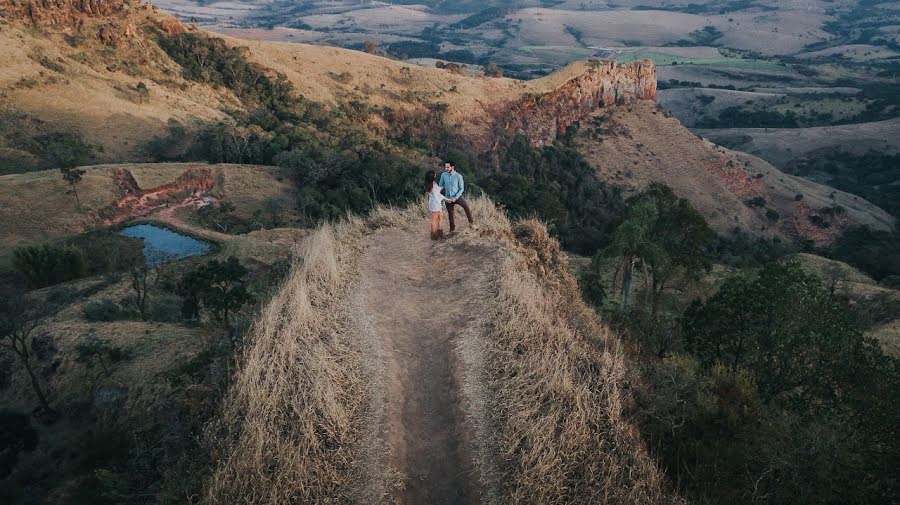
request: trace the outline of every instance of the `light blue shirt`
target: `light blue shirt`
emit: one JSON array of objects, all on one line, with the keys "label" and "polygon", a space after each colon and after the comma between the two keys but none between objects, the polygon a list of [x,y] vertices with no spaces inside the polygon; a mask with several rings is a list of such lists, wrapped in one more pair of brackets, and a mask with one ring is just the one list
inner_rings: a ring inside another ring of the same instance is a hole
[{"label": "light blue shirt", "polygon": [[444,189],[445,197],[453,199],[459,198],[463,195],[464,189],[464,184],[463,177],[457,170],[452,173],[446,172],[442,173],[438,183],[438,185]]}]

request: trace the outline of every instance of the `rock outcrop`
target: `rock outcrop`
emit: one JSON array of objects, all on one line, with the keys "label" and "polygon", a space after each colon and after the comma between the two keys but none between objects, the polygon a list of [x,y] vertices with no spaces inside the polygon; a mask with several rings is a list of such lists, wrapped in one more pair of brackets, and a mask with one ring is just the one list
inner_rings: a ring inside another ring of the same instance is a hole
[{"label": "rock outcrop", "polygon": [[215,184],[211,170],[206,168],[190,169],[184,172],[172,183],[145,190],[141,189],[129,170],[120,168],[116,170],[115,175],[116,182],[123,196],[98,212],[105,225],[113,224],[144,216],[164,207],[181,205],[198,204],[204,200],[210,193]]},{"label": "rock outcrop", "polygon": [[[529,96],[518,102],[504,107],[497,116],[497,127],[493,130],[504,136],[524,135],[533,147],[542,147],[550,144],[571,125],[585,118],[600,107],[631,102],[635,100],[655,100],[657,85],[655,64],[649,59],[625,64],[605,61],[589,63],[587,71],[570,79],[555,89],[544,94]],[[497,138],[492,148],[497,148]]]},{"label": "rock outcrop", "polygon": [[12,20],[28,20],[33,26],[44,27],[58,27],[79,28],[87,17],[98,18],[118,15],[141,6],[141,2],[134,0],[0,0],[0,17]]},{"label": "rock outcrop", "polygon": [[[92,36],[107,46],[118,47],[123,40],[136,39],[138,34],[137,25],[145,18],[135,14],[142,12],[150,12],[151,7],[140,0],[0,0],[0,18],[12,22],[17,22],[45,30],[59,31],[86,36]],[[187,27],[171,16],[158,14],[153,14],[152,21],[158,29],[170,35],[186,31]]]}]

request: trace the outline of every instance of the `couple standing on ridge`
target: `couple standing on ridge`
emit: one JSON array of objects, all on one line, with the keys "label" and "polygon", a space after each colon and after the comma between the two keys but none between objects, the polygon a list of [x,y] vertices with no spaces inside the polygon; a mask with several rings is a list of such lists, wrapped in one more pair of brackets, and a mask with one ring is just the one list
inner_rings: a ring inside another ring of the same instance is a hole
[{"label": "couple standing on ridge", "polygon": [[465,212],[470,228],[477,229],[474,224],[472,214],[467,202],[463,196],[464,190],[463,176],[457,172],[453,161],[449,160],[444,163],[444,171],[437,182],[435,182],[436,172],[432,169],[425,174],[424,192],[428,195],[428,206],[431,216],[431,238],[435,240],[444,238],[442,226],[442,203],[446,201],[451,234],[455,230],[454,212],[457,205],[461,206]]}]

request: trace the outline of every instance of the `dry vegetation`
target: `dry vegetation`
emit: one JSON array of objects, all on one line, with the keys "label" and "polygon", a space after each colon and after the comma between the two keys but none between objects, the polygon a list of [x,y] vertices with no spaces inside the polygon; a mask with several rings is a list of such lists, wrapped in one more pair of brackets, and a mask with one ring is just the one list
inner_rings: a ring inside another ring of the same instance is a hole
[{"label": "dry vegetation", "polygon": [[618,341],[581,299],[574,278],[568,273],[567,260],[541,223],[529,219],[511,227],[519,245],[500,265],[496,322],[491,332],[489,364],[494,420],[497,426],[498,468],[505,503],[674,503],[679,501],[666,491],[662,476],[641,445],[637,431],[627,422],[622,412],[628,396],[623,392],[626,359]]},{"label": "dry vegetation", "polygon": [[307,240],[301,263],[254,324],[247,352],[240,359],[241,367],[223,404],[222,414],[211,428],[218,464],[209,482],[207,496],[210,503],[321,503],[346,493],[353,456],[350,451],[359,433],[358,419],[363,405],[361,396],[360,353],[347,310],[349,291],[355,279],[361,225],[351,220],[335,227],[325,226]]},{"label": "dry vegetation", "polygon": [[[92,144],[101,145],[102,152],[95,153],[101,162],[139,159],[139,147],[154,135],[164,134],[169,119],[189,124],[197,120],[212,121],[226,118],[223,110],[238,108],[239,104],[227,91],[187,82],[144,32],[115,50],[87,37],[73,47],[66,42],[63,29],[48,33],[13,23],[2,23],[0,27],[0,44],[4,49],[0,54],[0,105],[11,106],[16,110],[51,125],[57,131],[79,133]],[[142,30],[145,24],[158,15],[141,9],[131,21]],[[141,99],[135,89],[139,82],[144,83],[149,92],[147,99]],[[85,33],[93,33],[89,25],[83,29]],[[30,57],[39,53],[40,58]]]},{"label": "dry vegetation", "polygon": [[[642,189],[655,180],[668,185],[681,197],[687,198],[717,232],[728,233],[736,226],[767,236],[777,235],[790,237],[795,232],[786,221],[797,214],[794,196],[801,194],[809,208],[816,209],[837,205],[845,207],[850,221],[879,229],[890,229],[894,219],[881,209],[858,197],[805,179],[785,174],[765,161],[750,155],[718,147],[693,134],[678,121],[651,103],[638,102],[630,106],[598,111],[587,122],[578,141],[580,151],[591,165],[595,167],[601,180],[622,186],[629,191]],[[766,205],[780,213],[781,220],[774,223],[767,219],[763,209],[748,207],[744,201],[756,195],[765,197]]]},{"label": "dry vegetation", "polygon": [[[480,361],[484,370],[465,370],[469,380],[483,383],[465,385],[465,414],[474,430],[472,451],[487,503],[678,503],[666,488],[663,477],[643,447],[637,432],[622,415],[628,397],[624,391],[625,357],[618,341],[582,301],[558,244],[536,220],[510,224],[504,213],[484,198],[472,202],[481,230],[453,238],[451,243],[500,247],[500,264],[484,264],[482,268],[491,269],[494,299],[482,301],[496,310],[482,343],[454,352],[479,354],[460,359],[469,366]],[[254,325],[249,345],[220,415],[209,431],[218,463],[206,491],[210,503],[328,503],[350,501],[355,483],[351,482],[367,418],[366,362],[368,349],[354,322],[354,286],[365,279],[357,264],[374,229],[425,225],[419,206],[402,209],[379,209],[366,220],[351,219],[321,228],[306,242],[303,259]]]},{"label": "dry vegetation", "polygon": [[100,226],[98,211],[123,195],[114,178],[115,169],[122,168],[130,170],[143,190],[174,182],[178,176],[190,169],[205,168],[212,170],[215,181],[212,195],[236,203],[238,216],[248,217],[268,198],[282,202],[285,209],[291,209],[294,187],[277,168],[245,165],[208,165],[204,163],[181,163],[121,164],[86,167],[87,173],[78,185],[78,191],[82,206],[79,208],[73,196],[65,193],[68,189],[57,170],[0,176],[0,222],[4,223],[0,231],[0,258],[15,245],[53,240]]}]

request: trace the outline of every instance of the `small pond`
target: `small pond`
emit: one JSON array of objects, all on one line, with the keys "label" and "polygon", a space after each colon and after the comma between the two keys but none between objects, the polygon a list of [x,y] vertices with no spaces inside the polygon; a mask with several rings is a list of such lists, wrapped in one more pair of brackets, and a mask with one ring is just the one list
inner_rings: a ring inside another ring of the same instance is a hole
[{"label": "small pond", "polygon": [[124,236],[143,239],[143,252],[148,265],[156,265],[192,256],[200,256],[208,253],[213,247],[209,244],[167,229],[149,224],[140,224],[124,228],[119,233]]}]

